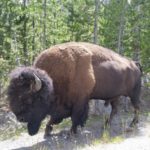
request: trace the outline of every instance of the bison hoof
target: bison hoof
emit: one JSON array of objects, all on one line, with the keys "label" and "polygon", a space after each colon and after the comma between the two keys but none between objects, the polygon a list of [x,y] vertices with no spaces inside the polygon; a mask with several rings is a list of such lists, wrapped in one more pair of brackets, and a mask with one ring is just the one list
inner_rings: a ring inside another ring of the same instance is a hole
[{"label": "bison hoof", "polygon": [[137,123],[138,125],[138,120],[136,120],[134,119],[129,126],[132,128],[132,127],[136,127]]},{"label": "bison hoof", "polygon": [[68,140],[73,139],[77,137],[77,133],[74,133],[70,130],[66,135],[65,139],[66,138]]},{"label": "bison hoof", "polygon": [[125,132],[133,132],[134,128],[129,126],[129,128],[128,126],[125,130]]},{"label": "bison hoof", "polygon": [[44,137],[46,138],[46,137],[50,136],[53,129],[53,127],[49,125],[47,125],[45,131]]}]

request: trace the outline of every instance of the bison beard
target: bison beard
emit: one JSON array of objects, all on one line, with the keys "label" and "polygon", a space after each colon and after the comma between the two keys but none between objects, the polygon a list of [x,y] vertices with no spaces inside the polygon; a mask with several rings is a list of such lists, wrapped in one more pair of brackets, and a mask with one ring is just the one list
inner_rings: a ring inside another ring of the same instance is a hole
[{"label": "bison beard", "polygon": [[35,121],[31,121],[33,122],[29,122],[27,126],[28,130],[28,133],[31,135],[35,135],[38,131],[40,127],[41,122]]},{"label": "bison beard", "polygon": [[36,59],[33,67],[25,67],[14,70],[11,76],[11,80],[8,89],[8,96],[10,107],[20,121],[24,121],[28,123],[28,131],[30,135],[35,135],[38,131],[41,123],[47,114],[52,117],[51,118],[46,127],[45,134],[49,135],[52,129],[52,126],[61,122],[64,118],[71,117],[72,123],[71,132],[76,133],[78,125],[79,126],[83,127],[88,117],[88,104],[90,99],[102,99],[106,101],[106,106],[109,102],[113,108],[110,117],[107,123],[111,123],[113,117],[117,111],[117,104],[119,96],[123,95],[125,96],[129,96],[135,111],[133,120],[131,123],[131,127],[138,122],[138,113],[140,100],[141,78],[141,72],[137,65],[131,60],[129,60],[110,50],[93,44],[72,42],[70,43],[66,43],[54,46],[42,52]]}]

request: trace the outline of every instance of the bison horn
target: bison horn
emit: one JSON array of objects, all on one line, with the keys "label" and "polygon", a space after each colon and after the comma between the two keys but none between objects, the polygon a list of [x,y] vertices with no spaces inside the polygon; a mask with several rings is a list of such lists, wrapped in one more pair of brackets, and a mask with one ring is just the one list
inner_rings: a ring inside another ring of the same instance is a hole
[{"label": "bison horn", "polygon": [[36,77],[38,76],[34,74],[35,82],[35,90],[38,91],[41,89],[42,85],[41,80],[40,81],[39,77]]}]

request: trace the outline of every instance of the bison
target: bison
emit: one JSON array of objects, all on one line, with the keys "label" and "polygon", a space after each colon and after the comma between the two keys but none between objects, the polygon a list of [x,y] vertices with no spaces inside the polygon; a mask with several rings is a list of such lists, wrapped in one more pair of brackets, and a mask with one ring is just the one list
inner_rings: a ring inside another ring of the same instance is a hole
[{"label": "bison", "polygon": [[88,104],[90,99],[103,99],[106,103],[110,103],[112,107],[112,113],[111,111],[109,122],[111,122],[112,118],[117,111],[117,104],[119,96],[123,95],[130,97],[134,110],[134,117],[131,126],[132,126],[138,122],[138,115],[140,99],[141,77],[141,71],[134,61],[128,59],[106,48],[94,44],[79,42],[71,42],[67,43],[56,45],[42,52],[36,59],[33,66],[18,68],[12,71],[10,83],[8,87],[8,98],[11,110],[13,111],[19,121],[27,123],[28,132],[31,136],[37,133],[40,127],[41,121],[48,115],[52,116],[46,127],[45,132],[47,136],[52,130],[52,126],[61,122],[64,118],[71,117],[72,125],[71,130],[72,134],[77,132],[77,127],[79,126],[83,127],[88,117]]}]

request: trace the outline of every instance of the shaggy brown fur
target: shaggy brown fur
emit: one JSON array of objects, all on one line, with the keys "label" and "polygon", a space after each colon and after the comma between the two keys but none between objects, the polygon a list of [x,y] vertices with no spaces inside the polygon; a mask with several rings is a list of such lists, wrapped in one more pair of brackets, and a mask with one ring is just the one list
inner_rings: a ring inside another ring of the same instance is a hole
[{"label": "shaggy brown fur", "polygon": [[[80,118],[76,112],[81,112],[88,100],[93,98],[96,99],[102,99],[111,101],[111,104],[114,109],[112,112],[111,116],[116,113],[116,109],[114,104],[120,95],[130,96],[133,104],[136,109],[140,108],[139,107],[140,83],[141,72],[134,62],[128,59],[123,57],[116,53],[110,50],[100,46],[92,44],[86,43],[82,43],[70,42],[72,43],[67,43],[54,46],[46,50],[39,55],[34,64],[37,67],[41,69],[46,70],[48,74],[52,77],[54,84],[54,88],[60,102],[60,104],[64,104],[68,105],[68,107],[72,106],[73,108],[72,114],[72,118],[74,122],[78,122],[79,118]],[[133,119],[137,121],[137,116]],[[138,122],[134,121],[132,122]]]},{"label": "shaggy brown fur", "polygon": [[[141,78],[141,74],[140,70],[134,62],[128,59],[123,57],[116,53],[108,49],[93,44],[85,43],[70,42],[54,46],[42,52],[37,58],[34,63],[34,67],[46,71],[49,76],[53,81],[55,97],[54,103],[50,104],[48,109],[47,114],[51,115],[51,119],[47,125],[46,134],[48,134],[52,129],[52,125],[60,122],[67,117],[71,117],[72,121],[72,126],[71,130],[75,133],[78,125],[83,126],[87,118],[88,110],[88,103],[90,99],[103,99],[107,102],[110,102],[112,106],[112,111],[109,122],[111,121],[113,116],[117,111],[117,103],[119,95],[129,96],[135,109],[135,115],[131,125],[135,124],[138,120],[138,115],[137,111],[139,108],[139,102]],[[15,109],[20,109],[16,107]]]}]

